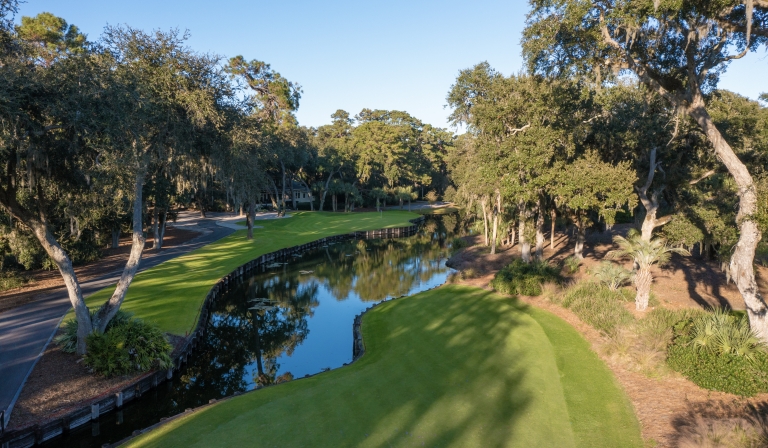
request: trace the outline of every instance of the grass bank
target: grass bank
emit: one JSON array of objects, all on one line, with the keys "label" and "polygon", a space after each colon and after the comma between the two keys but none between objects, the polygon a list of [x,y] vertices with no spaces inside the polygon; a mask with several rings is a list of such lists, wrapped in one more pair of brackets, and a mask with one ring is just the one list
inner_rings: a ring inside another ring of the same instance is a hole
[{"label": "grass bank", "polygon": [[[263,254],[313,241],[324,237],[358,231],[412,225],[408,220],[418,218],[418,214],[396,211],[381,213],[292,212],[292,218],[257,221],[262,228],[254,229],[254,239],[249,241],[245,238],[246,230],[240,230],[227,237],[184,255],[161,264],[138,274],[131,285],[121,309],[135,313],[136,317],[155,322],[165,332],[184,335],[194,329],[201,304],[211,287],[221,278],[239,266]],[[109,287],[90,296],[86,301],[90,308],[97,307],[109,298],[115,288]]]},{"label": "grass bank", "polygon": [[306,446],[440,446],[463,447],[507,446],[598,447],[642,447],[639,426],[630,404],[604,363],[590,350],[587,342],[568,324],[548,312],[525,307],[516,300],[477,288],[452,285],[383,304],[365,315],[362,326],[367,353],[355,364],[306,379],[290,382],[224,401],[169,423],[128,443],[132,447]]}]

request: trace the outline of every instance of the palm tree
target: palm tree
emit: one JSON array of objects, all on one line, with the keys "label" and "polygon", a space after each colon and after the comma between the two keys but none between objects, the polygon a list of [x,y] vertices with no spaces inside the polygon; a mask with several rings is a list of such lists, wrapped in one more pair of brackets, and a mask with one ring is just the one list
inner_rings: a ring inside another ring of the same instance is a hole
[{"label": "palm tree", "polygon": [[691,255],[688,251],[682,248],[669,247],[665,238],[655,238],[650,241],[644,241],[638,231],[634,229],[629,232],[627,238],[616,236],[612,239],[619,248],[606,253],[606,259],[633,259],[635,266],[635,273],[633,279],[637,292],[635,300],[637,310],[644,311],[648,306],[651,284],[653,280],[651,269],[654,264],[663,265],[669,261],[672,253],[676,253],[684,255]]}]

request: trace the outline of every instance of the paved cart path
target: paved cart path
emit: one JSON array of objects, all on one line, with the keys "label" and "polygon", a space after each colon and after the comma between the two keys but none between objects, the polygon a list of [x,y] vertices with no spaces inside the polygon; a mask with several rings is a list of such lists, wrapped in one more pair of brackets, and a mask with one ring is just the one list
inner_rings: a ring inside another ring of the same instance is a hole
[{"label": "paved cart path", "polygon": [[[28,375],[51,339],[61,319],[71,307],[66,290],[63,288],[31,303],[0,313],[0,414],[0,428],[5,428],[9,421],[12,408]],[[186,243],[155,253],[144,254],[139,270],[142,271],[201,247],[235,232],[235,226],[224,226],[219,223],[234,222],[235,218],[230,214],[214,214],[205,219],[199,217],[197,213],[180,213],[179,219],[172,225],[178,228],[203,232],[202,234]],[[116,283],[122,273],[122,267],[90,281],[80,283],[85,296]]]}]

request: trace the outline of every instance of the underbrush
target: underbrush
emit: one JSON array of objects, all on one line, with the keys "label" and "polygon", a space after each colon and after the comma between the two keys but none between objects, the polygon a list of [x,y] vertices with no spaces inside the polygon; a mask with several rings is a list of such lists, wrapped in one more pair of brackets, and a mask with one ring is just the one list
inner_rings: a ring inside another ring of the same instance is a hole
[{"label": "underbrush", "polygon": [[674,438],[674,446],[682,448],[755,448],[768,446],[768,410],[765,403],[756,406],[751,404],[745,406],[734,403],[714,403],[706,402],[691,407],[686,414],[677,417],[673,423],[676,431]]},{"label": "underbrush", "polygon": [[670,370],[666,362],[667,354],[667,349],[673,338],[673,326],[680,321],[704,314],[704,311],[696,310],[671,310],[663,308],[659,308],[649,311],[643,319],[634,320],[628,324],[617,328],[607,336],[607,342],[603,348],[603,352],[610,357],[619,361],[630,370],[639,372],[649,377],[662,377],[668,374]]},{"label": "underbrush", "polygon": [[623,305],[627,292],[621,289],[617,290],[612,290],[607,287],[596,282],[581,282],[564,291],[560,299],[560,304],[566,308],[570,309],[583,321],[605,334],[612,332],[621,326],[627,325],[633,321],[633,316]]},{"label": "underbrush", "polygon": [[505,294],[514,295],[537,296],[542,295],[542,284],[550,282],[556,282],[560,280],[559,269],[545,262],[536,262],[526,263],[521,260],[517,259],[510,264],[500,270],[495,276],[490,285],[494,290]]},{"label": "underbrush", "polygon": [[466,240],[460,237],[454,237],[450,242],[450,246],[453,251],[457,251],[463,248],[468,246],[468,244]]},{"label": "underbrush", "polygon": [[[84,358],[84,363],[94,371],[108,377],[119,375],[148,371],[153,368],[165,369],[171,366],[172,362],[170,354],[172,348],[164,334],[157,326],[132,317],[130,313],[119,311],[108,324],[104,335],[94,332],[87,337],[87,352]],[[65,326],[64,333],[56,338],[55,342],[60,345],[65,352],[74,353],[76,349],[77,337],[77,323],[75,319],[70,319]]]},{"label": "underbrush", "polygon": [[14,271],[10,271],[6,272],[0,273],[0,291],[5,291],[13,289],[18,288],[24,285],[28,282],[28,278]]},{"label": "underbrush", "polygon": [[768,354],[765,347],[750,329],[747,317],[743,315],[736,315],[720,310],[680,322],[674,326],[674,338],[668,349],[668,363],[670,367],[679,372],[701,387],[712,390],[717,390],[744,396],[749,396],[768,391]]},{"label": "underbrush", "polygon": [[689,309],[684,310],[652,309],[638,320],[626,309],[624,302],[631,301],[634,293],[629,288],[613,290],[603,283],[585,281],[576,284],[550,299],[574,312],[580,319],[602,333],[606,339],[601,349],[604,354],[618,361],[628,369],[652,377],[664,376],[671,370],[677,371],[701,387],[743,396],[750,396],[768,391],[768,350],[751,331],[746,315],[717,310],[712,312]]}]

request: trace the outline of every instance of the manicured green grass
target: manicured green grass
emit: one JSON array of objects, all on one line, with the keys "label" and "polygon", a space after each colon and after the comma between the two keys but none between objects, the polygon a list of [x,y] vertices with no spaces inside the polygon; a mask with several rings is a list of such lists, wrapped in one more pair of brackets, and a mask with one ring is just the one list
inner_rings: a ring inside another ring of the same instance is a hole
[{"label": "manicured green grass", "polygon": [[341,447],[424,446],[470,447],[642,447],[639,426],[628,401],[605,366],[576,331],[565,322],[544,311],[527,308],[512,298],[466,286],[445,286],[438,289],[383,304],[365,315],[362,328],[367,352],[357,363],[306,379],[286,383],[224,401],[171,422],[128,443],[130,447],[315,446]]},{"label": "manicured green grass", "polygon": [[[246,240],[246,230],[237,231],[232,235],[138,274],[132,283],[122,309],[133,312],[135,316],[156,323],[165,332],[184,335],[194,329],[202,303],[211,287],[221,278],[239,266],[263,254],[283,248],[299,245],[325,237],[357,231],[412,225],[408,220],[418,218],[418,214],[396,211],[381,213],[292,212],[292,218],[273,220],[261,220],[258,224],[264,228],[254,229],[254,240]],[[109,298],[115,288],[110,287],[95,293],[86,300],[89,307],[97,307]]]}]

